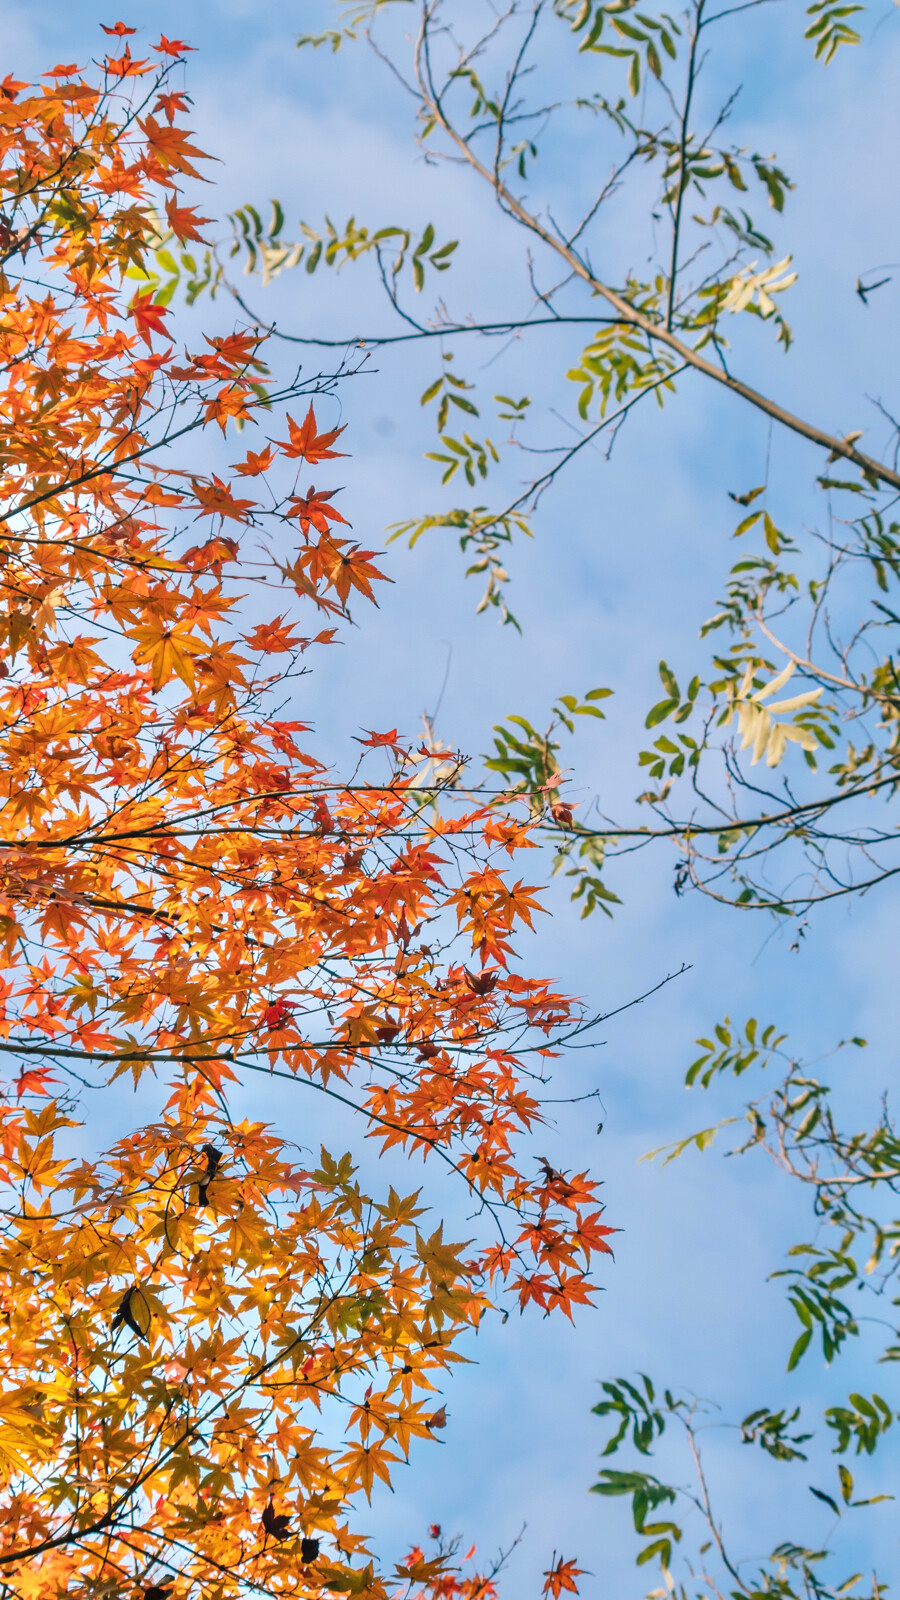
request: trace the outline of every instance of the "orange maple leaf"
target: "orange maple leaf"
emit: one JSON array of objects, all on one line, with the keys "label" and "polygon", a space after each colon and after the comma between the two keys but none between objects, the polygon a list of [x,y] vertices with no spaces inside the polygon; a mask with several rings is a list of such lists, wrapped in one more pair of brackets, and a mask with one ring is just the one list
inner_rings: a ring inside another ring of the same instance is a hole
[{"label": "orange maple leaf", "polygon": [[186,112],[191,104],[190,99],[180,92],[174,91],[160,94],[153,108],[154,113],[161,110],[163,111],[169,124],[173,123],[176,112]]},{"label": "orange maple leaf", "polygon": [[347,519],[328,503],[338,491],[318,492],[311,485],[306,497],[296,496],[292,497],[287,515],[298,517],[302,532],[307,534],[311,525],[318,533],[327,534],[329,521],[347,524]]},{"label": "orange maple leaf", "polygon": [[198,513],[198,517],[219,515],[221,517],[242,522],[247,520],[247,513],[256,508],[257,502],[234,498],[229,487],[214,473],[210,482],[205,484],[198,480],[193,480],[192,484],[194,495],[202,509]]},{"label": "orange maple leaf", "polygon": [[287,415],[290,443],[279,445],[287,458],[303,458],[311,465],[323,460],[341,457],[346,453],[334,450],[332,446],[344,430],[343,426],[325,433],[318,433],[314,408],[311,403],[303,423],[298,426],[291,417]]},{"label": "orange maple leaf", "polygon": [[132,656],[136,663],[147,663],[151,666],[153,687],[156,692],[176,675],[189,687],[193,688],[195,680],[194,657],[208,650],[208,642],[190,632],[188,624],[168,625],[161,621],[153,621],[129,630],[128,636],[138,641]]},{"label": "orange maple leaf", "polygon": [[265,472],[271,464],[274,457],[273,447],[269,444],[263,451],[259,452],[248,451],[246,458],[243,462],[234,465],[233,470],[242,475],[255,476]]},{"label": "orange maple leaf", "polygon": [[255,352],[261,341],[261,335],[253,332],[245,332],[211,338],[205,336],[207,342],[214,351],[219,362],[227,368],[244,369],[252,360]]},{"label": "orange maple leaf", "polygon": [[594,1213],[581,1219],[576,1230],[576,1236],[587,1249],[612,1254],[611,1246],[607,1242],[607,1237],[621,1230],[602,1224],[599,1220],[599,1213]]},{"label": "orange maple leaf", "polygon": [[184,553],[181,559],[184,565],[196,571],[212,571],[218,576],[226,562],[237,561],[239,550],[238,542],[223,535],[221,532],[210,537],[203,545],[192,547]]},{"label": "orange maple leaf", "polygon": [[551,1595],[553,1600],[558,1600],[561,1593],[566,1590],[575,1594],[579,1592],[575,1578],[584,1574],[584,1569],[579,1569],[576,1565],[574,1559],[566,1561],[561,1557],[556,1561],[552,1561],[550,1569],[543,1574],[545,1580],[542,1593]]},{"label": "orange maple leaf", "polygon": [[130,48],[127,43],[121,57],[107,57],[104,64],[109,76],[123,78],[144,75],[151,70],[149,64],[144,60],[132,59]]},{"label": "orange maple leaf", "polygon": [[244,385],[234,382],[227,382],[214,397],[207,402],[205,409],[205,420],[218,422],[224,435],[229,418],[245,419],[248,415],[247,404],[251,393]]},{"label": "orange maple leaf", "polygon": [[[202,243],[207,243],[199,231],[200,227],[211,222],[212,218],[199,216],[195,207],[178,207],[170,196],[166,204],[166,213],[170,226],[181,243],[192,240]],[[172,99],[178,98],[172,95]]]},{"label": "orange maple leaf", "polygon": [[159,43],[152,47],[156,52],[174,57],[182,54],[187,51],[194,51],[196,47],[191,46],[182,40],[170,40],[162,33]]},{"label": "orange maple leaf", "polygon": [[259,624],[250,635],[244,635],[244,640],[251,649],[266,653],[286,653],[306,645],[308,641],[300,636],[291,636],[290,624],[285,624],[283,616],[279,616],[269,623]]},{"label": "orange maple leaf", "polygon": [[202,177],[189,158],[210,159],[203,151],[189,143],[187,131],[160,124],[151,114],[138,123],[146,138],[149,149],[165,171],[178,171],[197,178]]}]

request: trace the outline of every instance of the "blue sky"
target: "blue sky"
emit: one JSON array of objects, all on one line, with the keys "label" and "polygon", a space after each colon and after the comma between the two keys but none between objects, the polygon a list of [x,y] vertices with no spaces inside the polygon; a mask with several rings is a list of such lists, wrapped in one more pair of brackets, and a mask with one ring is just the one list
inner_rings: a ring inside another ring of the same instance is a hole
[{"label": "blue sky", "polygon": [[[672,894],[670,860],[640,856],[615,879],[625,904],[614,920],[579,921],[554,889],[548,918],[525,954],[533,970],[551,973],[595,1010],[610,1010],[685,964],[691,970],[654,999],[608,1024],[602,1046],[571,1061],[559,1093],[600,1089],[605,1125],[562,1108],[558,1130],[541,1133],[541,1153],[563,1166],[589,1165],[604,1180],[610,1220],[624,1228],[598,1309],[571,1329],[531,1318],[487,1325],[446,1393],[450,1424],[439,1448],[423,1448],[373,1509],[369,1525],[392,1555],[436,1520],[490,1551],[528,1529],[511,1563],[506,1593],[532,1593],[553,1549],[579,1555],[586,1594],[643,1594],[624,1511],[589,1496],[602,1433],[589,1411],[601,1378],[637,1370],[718,1401],[732,1417],[788,1397],[831,1404],[864,1378],[853,1357],[831,1372],[811,1356],[790,1389],[781,1376],[792,1330],[780,1287],[764,1282],[790,1242],[809,1235],[805,1203],[761,1164],[691,1156],[664,1171],[637,1158],[741,1105],[734,1090],[704,1103],[680,1088],[694,1039],[725,1013],[777,1020],[808,1055],[859,1032],[871,1043],[841,1069],[850,1120],[872,1120],[881,1087],[893,1078],[899,1018],[891,892],[818,915],[798,953],[766,923]],[[340,761],[358,729],[397,726],[413,736],[447,678],[438,725],[447,742],[475,752],[486,748],[491,723],[514,710],[539,718],[553,695],[605,683],[616,689],[607,721],[579,737],[574,756],[577,786],[616,811],[638,788],[636,728],[655,696],[660,655],[685,677],[699,664],[694,627],[711,611],[730,557],[727,491],[760,482],[769,430],[733,400],[686,381],[676,403],[625,430],[610,463],[589,452],[541,508],[536,539],[511,558],[522,638],[472,614],[476,596],[451,545],[392,546],[385,565],[394,583],[358,633],[321,659],[296,696],[326,752]],[[278,194],[290,219],[409,223],[468,241],[441,287],[458,311],[474,303],[502,316],[521,287],[521,246],[461,171],[430,172],[416,159],[404,104],[360,57],[294,51],[293,39],[325,16],[317,0],[133,0],[124,20],[198,45],[187,74],[199,144],[222,160],[203,207],[217,213]],[[874,47],[822,73],[799,46],[800,8],[793,1],[773,12],[764,50],[736,30],[732,65],[748,79],[736,138],[780,157],[799,184],[784,227],[802,275],[790,308],[798,344],[787,360],[762,338],[747,345],[745,374],[840,434],[871,420],[864,395],[890,396],[899,353],[895,321],[868,316],[852,292],[858,271],[898,257],[896,187],[900,161],[900,13],[888,6]],[[438,369],[435,351],[379,357],[332,408],[349,429],[343,505],[361,539],[381,548],[387,524],[440,503],[416,396]],[[811,1504],[804,1467],[779,1477],[713,1434],[708,1445],[738,1555],[753,1555],[781,1536],[823,1537],[828,1516]],[[4,68],[20,75],[99,52],[97,25],[119,15],[91,0],[6,0],[0,22]],[[289,329],[375,332],[390,320],[370,275],[348,271],[335,283],[293,276],[252,301]],[[772,441],[772,478],[784,518],[812,522],[814,454],[777,432]],[[502,380],[568,409],[562,350],[548,338],[515,352]],[[268,1101],[254,1088],[249,1101],[300,1140],[351,1138],[351,1130]],[[577,205],[585,172],[560,161],[547,177],[558,206]],[[896,1565],[890,1517],[873,1517],[866,1558]],[[456,363],[490,392],[495,383],[482,350]],[[429,1197],[464,1226],[465,1207],[432,1178]],[[624,206],[621,238],[636,220]]]}]

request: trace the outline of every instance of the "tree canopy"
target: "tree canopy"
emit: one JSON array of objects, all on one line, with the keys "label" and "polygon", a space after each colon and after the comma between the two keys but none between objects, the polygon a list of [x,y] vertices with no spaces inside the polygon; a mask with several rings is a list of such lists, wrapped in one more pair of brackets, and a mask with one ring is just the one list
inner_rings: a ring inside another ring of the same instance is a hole
[{"label": "tree canopy", "polygon": [[[313,398],[333,394],[349,363],[279,388],[265,362],[263,334],[240,326],[178,351],[159,295],[136,285],[164,217],[180,249],[202,245],[207,220],[182,195],[206,159],[182,121],[187,102],[173,75],[188,46],[173,38],[133,54],[133,28],[115,23],[96,74],[60,62],[37,84],[6,77],[1,87],[0,467],[4,507],[0,540],[0,928],[4,951],[2,1052],[8,1064],[0,1112],[0,1483],[4,1593],[11,1596],[313,1594],[490,1594],[492,1574],[465,1569],[439,1530],[394,1573],[382,1571],[358,1523],[357,1503],[447,1421],[439,1389],[466,1333],[503,1301],[569,1315],[592,1299],[591,1259],[610,1250],[593,1179],[522,1160],[554,1055],[591,1020],[552,984],[523,970],[513,944],[539,905],[516,863],[531,843],[527,821],[455,794],[436,807],[443,780],[427,750],[408,749],[393,730],[365,733],[356,770],[341,779],[307,750],[309,729],[287,709],[307,648],[323,652],[355,608],[370,605],[381,574],[325,486],[344,431],[319,427]],[[366,1193],[349,1152],[306,1158],[279,1107],[305,1095],[326,1096],[356,1111],[360,1136],[428,1163],[471,1197],[471,1238],[450,1239],[418,1188]],[[270,1079],[272,1121],[248,1121],[234,1101],[248,1073]],[[124,1128],[109,1150],[97,1149],[96,1128],[115,1120]],[[134,1127],[130,1088],[139,1086],[150,1117]],[[566,1563],[553,1557],[546,1581],[555,1592]]]}]

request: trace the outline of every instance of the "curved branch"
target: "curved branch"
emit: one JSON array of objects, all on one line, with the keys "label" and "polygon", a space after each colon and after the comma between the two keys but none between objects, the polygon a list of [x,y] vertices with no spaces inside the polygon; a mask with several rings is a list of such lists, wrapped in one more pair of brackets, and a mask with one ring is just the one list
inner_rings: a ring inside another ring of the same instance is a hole
[{"label": "curved branch", "polygon": [[900,488],[900,473],[855,448],[853,444],[801,418],[766,395],[720,368],[668,329],[639,310],[623,295],[597,277],[577,252],[552,232],[513,195],[500,176],[486,166],[450,121],[423,68],[420,51],[417,73],[423,104],[462,157],[494,191],[498,201],[503,209],[565,261],[570,270],[611,306],[625,325],[640,329],[646,336],[670,349],[683,362],[738,396],[786,428],[839,458],[852,462],[869,480]]}]

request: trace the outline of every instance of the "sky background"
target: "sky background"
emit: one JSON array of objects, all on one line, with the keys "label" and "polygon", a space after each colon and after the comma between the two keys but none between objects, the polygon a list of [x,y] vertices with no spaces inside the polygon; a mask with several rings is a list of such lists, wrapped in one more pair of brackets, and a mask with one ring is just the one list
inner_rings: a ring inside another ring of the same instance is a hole
[{"label": "sky background", "polygon": [[[534,1317],[488,1322],[446,1392],[450,1423],[439,1447],[421,1447],[367,1519],[382,1551],[395,1558],[435,1520],[489,1553],[527,1530],[510,1563],[505,1594],[535,1594],[552,1551],[579,1556],[585,1593],[619,1598],[644,1593],[625,1507],[589,1495],[604,1431],[590,1412],[601,1378],[637,1372],[716,1401],[733,1421],[761,1404],[834,1403],[872,1376],[856,1353],[830,1371],[812,1354],[789,1385],[782,1369],[795,1330],[779,1285],[765,1282],[791,1242],[811,1236],[805,1201],[761,1162],[690,1156],[665,1170],[638,1157],[741,1107],[740,1085],[702,1101],[681,1087],[695,1040],[724,1015],[777,1021],[805,1056],[858,1032],[870,1048],[840,1057],[843,1102],[860,1126],[876,1117],[879,1091],[894,1079],[899,1018],[893,891],[816,914],[798,951],[766,921],[672,894],[673,858],[639,855],[610,880],[625,902],[614,918],[580,923],[556,887],[547,900],[553,912],[521,953],[532,971],[551,974],[595,1011],[611,1011],[685,965],[690,972],[602,1029],[602,1044],[565,1065],[558,1094],[600,1090],[602,1110],[560,1108],[559,1127],[542,1131],[537,1153],[603,1178],[610,1222],[623,1228],[597,1310],[570,1328]],[[582,730],[571,756],[578,792],[620,813],[639,786],[636,731],[659,690],[655,664],[665,656],[683,682],[703,660],[694,635],[721,591],[733,521],[726,492],[761,483],[770,430],[737,402],[694,379],[661,414],[647,407],[621,435],[611,461],[589,450],[541,506],[533,544],[520,543],[510,561],[522,637],[473,612],[477,594],[451,542],[389,547],[379,611],[317,663],[297,692],[298,711],[317,726],[317,752],[344,761],[359,729],[398,727],[413,738],[441,695],[438,729],[448,743],[476,753],[488,747],[490,725],[514,710],[541,720],[553,696],[602,684],[616,689],[606,722]],[[466,241],[440,286],[454,311],[502,317],[528,303],[521,241],[462,170],[425,168],[415,149],[404,98],[362,53],[296,52],[294,38],[329,20],[319,0],[133,0],[123,19],[197,45],[186,74],[198,144],[221,159],[201,207],[213,215],[278,194],[289,220],[396,222]],[[802,275],[788,309],[798,342],[787,359],[758,328],[740,350],[743,374],[838,434],[866,425],[873,454],[885,443],[866,395],[893,402],[898,357],[896,280],[868,312],[852,292],[857,273],[898,257],[900,11],[873,9],[874,42],[822,72],[801,40],[802,9],[792,0],[723,38],[717,81],[744,81],[733,137],[780,160],[798,183],[782,230]],[[436,347],[380,355],[319,416],[348,423],[341,504],[362,541],[382,549],[388,524],[447,503],[422,452],[433,442],[416,398],[440,367]],[[785,1537],[825,1538],[830,1516],[808,1495],[809,1482],[834,1491],[832,1464],[775,1468],[719,1429],[706,1442],[719,1511],[742,1559]],[[371,272],[349,268],[338,279],[292,274],[264,294],[254,282],[249,301],[285,329],[328,337],[391,330],[390,315]],[[0,15],[3,69],[24,77],[54,63],[99,55],[98,25],[120,14],[91,0],[5,0]],[[528,392],[552,411],[546,443],[566,439],[573,396],[562,375],[580,347],[577,332],[552,332],[488,365],[497,351],[473,344],[455,365],[483,391]],[[782,524],[801,528],[821,513],[809,486],[820,464],[811,450],[778,432],[771,439],[771,486]],[[303,1144],[354,1136],[336,1116],[250,1087],[246,1104]],[[575,214],[596,175],[571,140],[548,154],[540,178],[558,216]],[[602,269],[615,278],[643,246],[641,189],[612,213]],[[887,1578],[898,1568],[895,1516],[888,1508],[847,1541]],[[431,1173],[428,1198],[464,1229],[466,1206]],[[859,1490],[873,1493],[897,1459],[889,1443],[880,1466],[858,1468]],[[225,325],[234,313],[220,301],[204,322]],[[664,1449],[655,1472],[685,1471]],[[889,1368],[878,1387],[897,1401]]]}]

